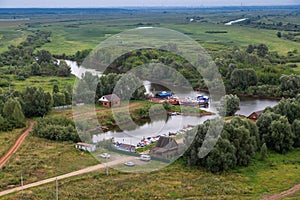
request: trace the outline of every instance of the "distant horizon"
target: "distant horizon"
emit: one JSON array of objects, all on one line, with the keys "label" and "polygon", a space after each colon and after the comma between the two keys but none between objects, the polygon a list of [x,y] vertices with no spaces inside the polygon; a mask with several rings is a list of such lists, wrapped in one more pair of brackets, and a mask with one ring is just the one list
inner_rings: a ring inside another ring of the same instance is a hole
[{"label": "distant horizon", "polygon": [[84,0],[86,1],[78,0],[46,0],[42,1],[38,0],[1,0],[0,4],[0,8],[152,8],[161,7],[165,8],[172,7],[202,8],[219,7],[237,7],[266,6],[287,6],[300,5],[299,0],[277,0],[275,3],[274,0],[263,0],[265,1],[257,0],[185,0],[184,2],[181,0],[121,0],[123,1],[115,0]]},{"label": "distant horizon", "polygon": [[285,7],[300,6],[300,2],[299,4],[275,5],[277,4],[271,5],[247,5],[243,6],[239,5],[231,5],[225,6],[227,5],[217,6],[218,5],[214,6],[128,6],[112,7],[114,6],[108,7],[0,7],[0,9],[122,9],[127,8],[125,9],[132,8],[224,8],[228,7],[239,8],[244,7],[242,8],[253,7]]}]

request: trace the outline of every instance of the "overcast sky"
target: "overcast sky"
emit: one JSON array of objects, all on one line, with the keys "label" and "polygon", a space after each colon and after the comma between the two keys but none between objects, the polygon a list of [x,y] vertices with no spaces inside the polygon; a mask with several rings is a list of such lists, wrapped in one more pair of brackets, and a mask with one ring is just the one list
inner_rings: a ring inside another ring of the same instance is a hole
[{"label": "overcast sky", "polygon": [[211,6],[240,6],[241,4],[245,6],[260,5],[291,5],[300,4],[300,0],[0,0],[0,8],[13,8],[17,7],[21,8],[44,7],[61,8],[84,7],[124,7],[147,6],[190,6],[194,7]]}]

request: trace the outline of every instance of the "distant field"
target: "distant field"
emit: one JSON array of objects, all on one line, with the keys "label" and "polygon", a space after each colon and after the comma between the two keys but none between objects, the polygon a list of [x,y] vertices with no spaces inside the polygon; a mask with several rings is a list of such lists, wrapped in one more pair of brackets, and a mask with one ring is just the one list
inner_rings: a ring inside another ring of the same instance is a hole
[{"label": "distant field", "polygon": [[[186,34],[196,40],[207,49],[212,50],[217,50],[233,46],[245,47],[249,44],[254,44],[265,43],[272,51],[276,51],[283,56],[289,51],[300,49],[300,43],[287,40],[276,36],[277,31],[264,29],[253,28],[237,24],[230,26],[225,26],[224,23],[235,19],[247,17],[252,18],[261,15],[261,16],[268,15],[267,17],[262,17],[260,21],[269,24],[281,21],[284,23],[290,22],[295,23],[299,23],[299,16],[291,14],[291,10],[282,9],[278,11],[258,9],[250,10],[241,10],[237,9],[231,10],[198,10],[194,9],[188,10],[158,10],[145,11],[140,10],[132,11],[125,10],[119,11],[107,11],[99,10],[85,15],[83,14],[79,15],[74,11],[63,14],[59,12],[57,15],[50,14],[27,16],[33,19],[30,21],[16,23],[0,22],[0,33],[3,37],[0,40],[0,52],[5,50],[9,44],[16,44],[23,40],[25,35],[30,33],[33,30],[45,30],[52,31],[51,42],[41,47],[50,51],[55,54],[73,54],[79,50],[88,49],[96,47],[99,43],[112,35],[119,33],[123,31],[142,26],[163,27],[173,29]],[[227,33],[208,33],[215,31],[227,31]],[[194,22],[189,22],[190,18],[199,19]],[[22,33],[19,29],[23,29]],[[82,11],[83,13],[88,11]]]},{"label": "distant field", "polygon": [[[285,56],[287,52],[292,51],[296,49],[300,49],[300,43],[294,42],[280,38],[276,36],[277,31],[269,30],[265,30],[254,28],[247,27],[236,25],[229,26],[219,25],[209,25],[207,24],[203,25],[194,23],[187,25],[165,25],[166,27],[177,30],[183,33],[189,33],[189,36],[196,40],[205,47],[213,50],[217,50],[230,46],[246,47],[250,44],[256,44],[265,43],[269,47],[271,51],[276,51]],[[225,30],[229,33],[212,34],[214,33],[205,33],[208,31],[224,31]]]},{"label": "distant field", "polygon": [[[277,31],[271,30],[265,30],[254,28],[239,26],[240,25],[227,26],[220,24],[208,24],[190,23],[182,24],[162,23],[158,26],[173,29],[185,34],[198,41],[202,45],[209,50],[219,50],[227,47],[234,46],[246,47],[250,44],[257,44],[264,43],[269,47],[271,51],[276,51],[283,55],[287,55],[287,52],[292,51],[296,49],[300,49],[300,43],[290,41],[276,36]],[[125,26],[121,24],[117,27],[109,27],[101,25],[93,24],[82,26],[79,28],[66,28],[62,25],[57,24],[55,27],[46,28],[46,30],[51,30],[53,34],[51,38],[52,42],[45,45],[42,47],[56,54],[60,54],[64,53],[69,54],[74,54],[77,50],[90,49],[95,48],[101,41],[105,40],[108,36],[113,35],[137,26]],[[225,30],[229,33],[214,34],[205,32],[209,31],[222,31]]]},{"label": "distant field", "polygon": [[18,30],[18,26],[16,25],[11,26],[3,25],[4,24],[0,22],[0,52],[3,52],[7,50],[8,46],[13,45],[17,45],[21,42],[25,40],[27,33],[23,31]]},{"label": "distant field", "polygon": [[42,87],[44,90],[45,91],[52,93],[53,89],[53,85],[55,85],[55,84],[59,86],[60,90],[64,90],[65,89],[67,84],[69,84],[73,86],[75,80],[75,76],[67,77],[56,77],[58,76],[46,77],[33,76],[29,78],[28,78],[24,81],[22,81],[14,80],[12,84],[11,83],[11,88],[15,90],[21,91],[25,90],[25,88],[29,86],[32,87]]},{"label": "distant field", "polygon": [[[167,168],[152,173],[142,174],[121,173],[111,169],[109,171],[110,175],[107,177],[104,171],[100,172],[96,172],[81,176],[59,181],[59,193],[60,199],[159,199],[197,199],[201,198],[208,199],[258,199],[264,196],[281,192],[289,188],[298,183],[300,177],[299,166],[300,150],[296,150],[285,155],[270,154],[268,159],[264,162],[256,161],[248,167],[242,168],[219,174],[212,174],[207,172],[202,169],[192,168],[184,166],[182,162],[178,161]],[[40,187],[25,190],[25,197],[31,199],[53,199],[55,196],[55,183],[51,183]],[[17,199],[21,196],[21,192],[1,198]],[[88,187],[82,187],[83,185]]]}]

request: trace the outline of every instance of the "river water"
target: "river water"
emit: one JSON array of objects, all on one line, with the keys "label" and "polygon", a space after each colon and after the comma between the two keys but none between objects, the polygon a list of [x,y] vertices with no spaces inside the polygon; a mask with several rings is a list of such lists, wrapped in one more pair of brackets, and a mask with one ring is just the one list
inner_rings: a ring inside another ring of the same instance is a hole
[{"label": "river water", "polygon": [[[164,119],[155,119],[151,121],[139,126],[134,130],[112,131],[107,132],[103,134],[93,135],[93,142],[95,143],[104,139],[108,139],[113,137],[115,140],[121,143],[131,144],[135,145],[145,137],[155,136],[164,134],[168,134],[170,132],[175,132],[189,125],[195,125],[200,124],[209,119],[216,117],[216,115],[199,117],[193,116],[183,116],[179,115],[177,116],[167,117]],[[278,100],[263,99],[244,97],[240,97],[240,110],[236,113],[238,114],[246,116],[250,115],[252,112],[262,110],[269,106],[274,106],[278,104]],[[71,68],[72,74],[73,74],[80,78],[86,72],[90,72],[94,75],[102,76],[102,73],[92,69],[87,69],[83,67],[78,66],[76,62],[66,61]],[[144,81],[144,85],[148,94],[154,89],[157,91],[161,88],[159,88],[148,81]],[[195,97],[197,94],[208,95],[207,93],[192,92],[187,94],[175,94],[180,97],[185,96]],[[204,110],[206,110],[215,112],[215,109],[209,107]]]}]

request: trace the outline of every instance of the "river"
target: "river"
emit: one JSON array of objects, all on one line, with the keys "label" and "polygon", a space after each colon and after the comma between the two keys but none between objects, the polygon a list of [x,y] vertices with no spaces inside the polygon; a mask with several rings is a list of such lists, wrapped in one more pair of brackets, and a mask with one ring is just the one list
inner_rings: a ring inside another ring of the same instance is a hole
[{"label": "river", "polygon": [[[156,120],[149,122],[137,127],[135,130],[113,131],[106,132],[105,134],[99,134],[93,136],[93,142],[97,142],[106,139],[114,137],[117,142],[131,144],[136,145],[142,138],[151,136],[155,136],[163,134],[167,134],[170,132],[175,132],[179,130],[188,125],[196,125],[202,123],[207,120],[215,117],[215,115],[211,116],[195,117],[197,116],[172,116],[165,120]],[[238,114],[246,116],[250,115],[252,112],[262,110],[269,106],[274,106],[278,104],[278,100],[263,99],[259,98],[241,97],[240,100],[240,110],[236,112]],[[89,69],[83,67],[79,67],[76,62],[66,61],[71,68],[72,74],[73,74],[80,78],[86,72],[90,72],[94,75],[102,76],[102,73],[95,70]],[[147,93],[150,93],[153,89],[157,91],[161,89],[159,86],[152,84],[148,81],[144,81],[145,88]],[[193,97],[200,93],[194,92],[186,94],[175,94],[178,96],[189,96]],[[212,111],[215,112],[215,109],[209,107],[204,110]],[[209,95],[206,93],[202,93],[204,95]]]}]

